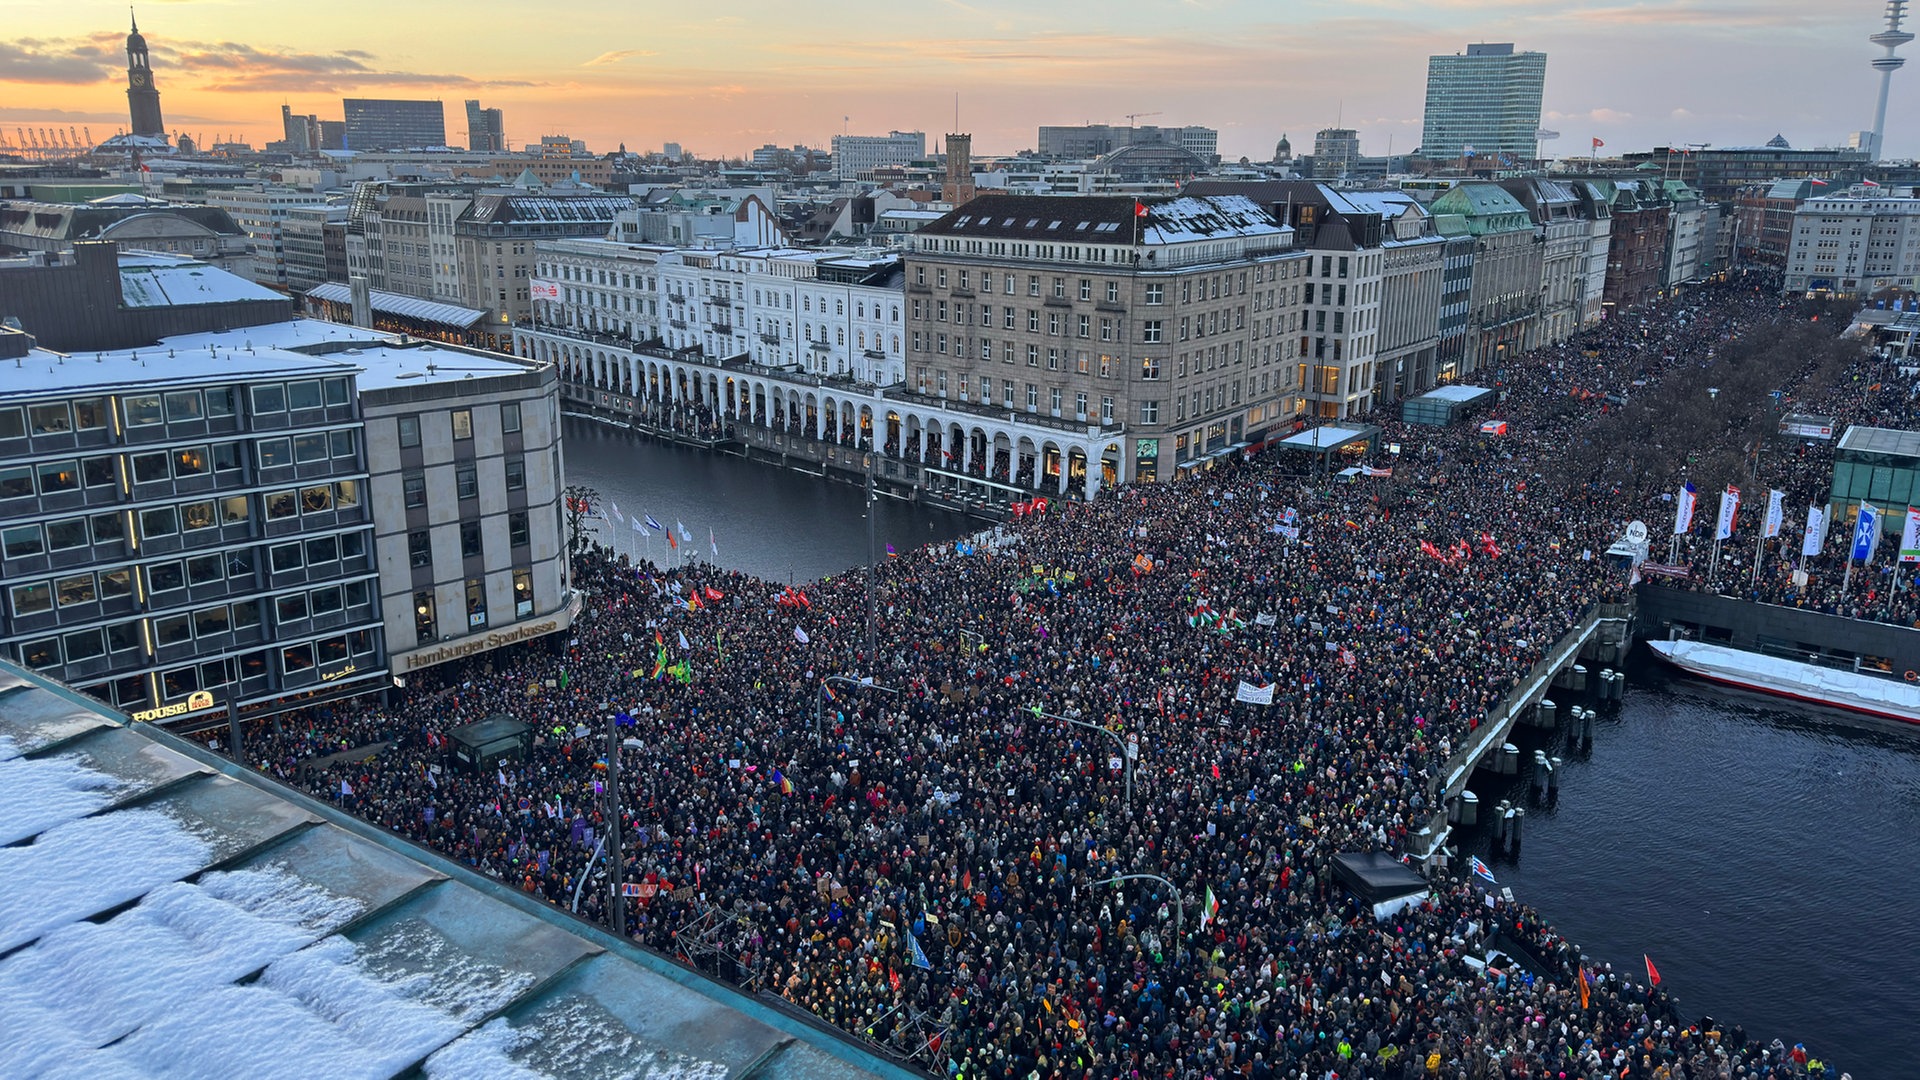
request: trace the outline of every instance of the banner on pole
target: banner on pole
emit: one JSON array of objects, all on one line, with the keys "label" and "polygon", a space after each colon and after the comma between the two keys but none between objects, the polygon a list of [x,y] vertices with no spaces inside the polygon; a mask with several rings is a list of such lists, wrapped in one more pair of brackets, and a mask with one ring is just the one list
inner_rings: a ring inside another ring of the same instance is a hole
[{"label": "banner on pole", "polygon": [[1909,505],[1907,509],[1900,546],[1899,559],[1900,563],[1920,562],[1920,511]]},{"label": "banner on pole", "polygon": [[1735,531],[1740,498],[1739,488],[1729,484],[1721,496],[1715,536],[1715,540],[1725,540],[1731,538]]},{"label": "banner on pole", "polygon": [[1676,518],[1673,531],[1675,536],[1687,534],[1690,530],[1696,504],[1696,490],[1689,480],[1678,493],[1676,508]]},{"label": "banner on pole", "polygon": [[1802,554],[1806,556],[1818,556],[1823,548],[1826,536],[1827,526],[1826,512],[1820,507],[1810,505],[1803,539]]},{"label": "banner on pole", "polygon": [[1783,508],[1785,493],[1779,490],[1770,490],[1768,503],[1763,526],[1762,537],[1768,539],[1775,538],[1780,534],[1783,521]]},{"label": "banner on pole", "polygon": [[1860,505],[1853,535],[1850,556],[1851,561],[1870,561],[1877,545],[1879,530],[1878,518],[1879,512],[1873,505],[1864,502]]}]

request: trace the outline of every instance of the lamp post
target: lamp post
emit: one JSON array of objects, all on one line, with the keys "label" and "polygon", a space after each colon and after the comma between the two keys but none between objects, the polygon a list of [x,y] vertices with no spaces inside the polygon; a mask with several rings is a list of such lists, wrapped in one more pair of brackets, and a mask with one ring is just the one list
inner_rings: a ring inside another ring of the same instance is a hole
[{"label": "lamp post", "polygon": [[866,637],[869,668],[873,670],[879,670],[876,643],[877,597],[875,592],[877,572],[875,469],[874,454],[870,449],[864,456],[866,496],[866,512],[869,547],[869,559],[867,567],[867,614]]},{"label": "lamp post", "polygon": [[868,679],[864,680],[841,674],[833,674],[822,678],[820,692],[816,694],[816,700],[814,712],[814,737],[817,746],[822,740],[822,724],[827,684],[836,682],[851,687],[877,690],[890,694],[899,695],[898,689],[879,684]]},{"label": "lamp post", "polygon": [[1031,706],[1030,710],[1035,716],[1058,721],[1098,732],[1115,742],[1123,768],[1125,783],[1125,803],[1130,813],[1131,808],[1134,756],[1128,752],[1128,746],[1119,734],[1092,722],[1045,712],[1038,706]]},{"label": "lamp post", "polygon": [[1169,879],[1158,875],[1142,873],[1128,873],[1089,883],[1091,887],[1131,880],[1151,880],[1163,884],[1172,895],[1176,904],[1176,938],[1183,938],[1184,912],[1184,900],[1179,891]]},{"label": "lamp post", "polygon": [[[609,712],[608,717],[608,803],[611,817],[607,836],[612,898],[611,911],[614,933],[624,939],[627,935],[625,899],[623,886],[622,819],[620,777],[620,744],[617,714]],[[603,704],[603,708],[610,708],[610,704]]]}]

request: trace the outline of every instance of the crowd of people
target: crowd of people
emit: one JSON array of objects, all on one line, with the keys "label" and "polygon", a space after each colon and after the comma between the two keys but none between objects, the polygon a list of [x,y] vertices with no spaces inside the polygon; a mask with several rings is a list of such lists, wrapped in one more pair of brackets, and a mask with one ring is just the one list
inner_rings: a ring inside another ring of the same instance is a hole
[{"label": "crowd of people", "polygon": [[[872,635],[862,573],[794,588],[705,564],[666,569],[597,551],[574,564],[586,609],[564,642],[507,649],[424,673],[383,708],[355,702],[253,733],[243,751],[250,763],[550,902],[606,923],[611,896],[587,860],[610,827],[608,730],[627,742],[619,764],[623,878],[643,884],[626,920],[636,942],[700,962],[943,1075],[986,1078],[1791,1077],[1826,1071],[1803,1050],[1681,1014],[1662,991],[1586,958],[1537,911],[1489,891],[1444,858],[1418,864],[1434,884],[1429,900],[1380,922],[1334,880],[1338,852],[1403,853],[1437,811],[1442,768],[1524,674],[1595,604],[1624,598],[1628,573],[1599,557],[1651,495],[1563,465],[1616,395],[1654,392],[1672,372],[1807,316],[1740,282],[1604,324],[1565,346],[1506,361],[1503,437],[1379,421],[1403,453],[1376,460],[1391,476],[1333,485],[1320,465],[1264,455],[1176,483],[1126,486],[1090,503],[1063,501],[975,538],[902,553],[878,568]],[[450,730],[501,712],[529,721],[539,733],[530,755],[479,771],[459,768],[445,753]]]}]

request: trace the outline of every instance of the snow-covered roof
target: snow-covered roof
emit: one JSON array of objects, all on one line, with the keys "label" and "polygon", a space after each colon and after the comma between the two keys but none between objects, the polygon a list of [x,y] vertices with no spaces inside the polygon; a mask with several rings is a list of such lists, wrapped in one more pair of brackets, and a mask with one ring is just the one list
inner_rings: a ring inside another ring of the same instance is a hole
[{"label": "snow-covered roof", "polygon": [[[454,327],[467,328],[486,316],[485,311],[379,290],[371,290],[370,303],[374,311]],[[326,282],[310,289],[304,294],[311,298],[345,304],[351,304],[351,289],[346,283]]]},{"label": "snow-covered roof", "polygon": [[1486,388],[1461,384],[1448,384],[1419,395],[1419,399],[1456,402],[1472,402],[1493,391]]},{"label": "snow-covered roof", "polygon": [[1372,426],[1350,427],[1338,425],[1323,425],[1293,435],[1279,441],[1278,445],[1285,448],[1315,451],[1324,451],[1338,448],[1350,442],[1377,434],[1380,429]]},{"label": "snow-covered roof", "polygon": [[268,300],[286,300],[285,296],[231,273],[194,259],[146,252],[121,256],[120,263],[122,302],[129,308],[150,308]]},{"label": "snow-covered roof", "polygon": [[146,725],[128,723],[87,698],[0,664],[0,868],[0,1007],[8,1018],[8,1037],[0,1042],[0,1075],[185,1076],[389,1078],[648,1076],[680,1079],[912,1075],[701,976],[614,938],[517,892]]}]

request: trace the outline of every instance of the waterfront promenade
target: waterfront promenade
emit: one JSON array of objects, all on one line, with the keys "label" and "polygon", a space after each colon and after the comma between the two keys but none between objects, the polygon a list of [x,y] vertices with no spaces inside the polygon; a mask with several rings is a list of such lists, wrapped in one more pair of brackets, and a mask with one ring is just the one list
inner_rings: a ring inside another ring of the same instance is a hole
[{"label": "waterfront promenade", "polygon": [[[1798,1075],[1789,1048],[1691,1027],[1639,973],[1595,970],[1530,906],[1503,901],[1456,872],[1436,877],[1433,901],[1383,924],[1356,910],[1331,880],[1331,855],[1349,849],[1399,851],[1430,813],[1429,784],[1520,680],[1595,604],[1623,600],[1628,583],[1598,557],[1635,510],[1553,468],[1603,409],[1548,386],[1567,368],[1509,361],[1511,436],[1490,440],[1465,430],[1392,430],[1406,448],[1389,478],[1330,488],[1278,457],[1227,466],[1182,484],[1131,487],[1018,520],[998,551],[941,543],[882,564],[870,656],[862,575],[836,577],[805,590],[700,566],[671,572],[590,558],[577,575],[589,605],[563,658],[521,650],[419,678],[389,712],[337,711],[249,745],[250,761],[559,904],[567,903],[606,811],[594,793],[610,715],[624,714],[627,877],[648,889],[632,910],[635,937],[667,952],[690,952],[677,934],[717,909],[699,955],[724,958],[725,972],[938,1072],[978,1076],[1633,1076]],[[1652,314],[1662,350],[1641,377],[1653,383],[1745,334],[1780,335],[1807,315],[1762,293],[1728,288]],[[546,731],[530,760],[486,776],[434,769],[448,728],[504,710]],[[1645,353],[1629,325],[1591,334],[1579,355],[1600,379]],[[1483,972],[1465,963],[1497,926],[1540,957],[1543,970]],[[1130,801],[1107,738],[1062,721],[1083,720],[1139,740]],[[303,760],[381,738],[395,746],[369,760],[305,771]],[[1270,707],[1234,703],[1240,683],[1274,691]],[[832,675],[874,677],[886,692],[826,685]],[[584,913],[604,917],[605,895],[588,889]]]}]

